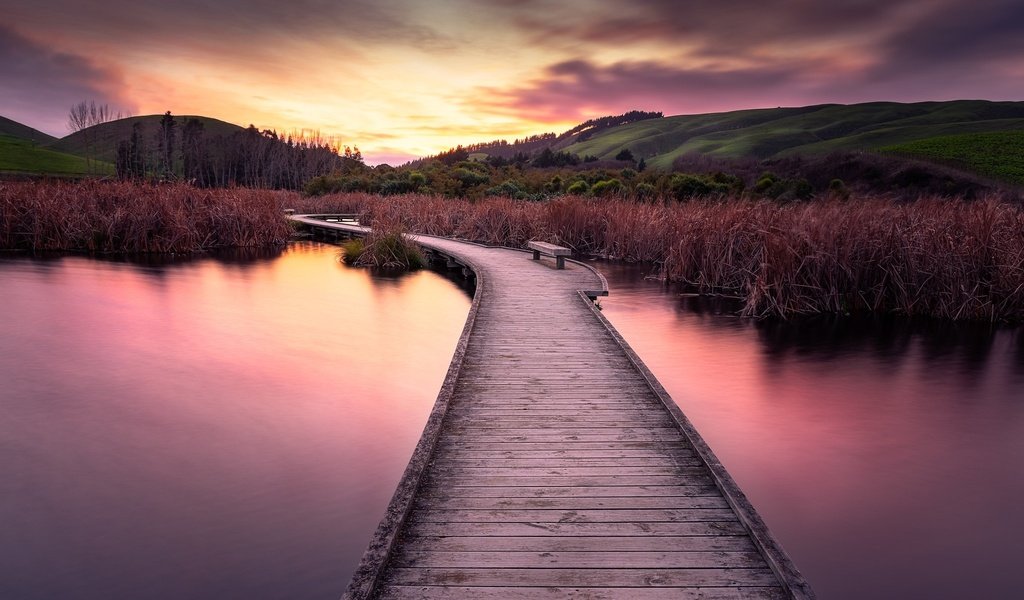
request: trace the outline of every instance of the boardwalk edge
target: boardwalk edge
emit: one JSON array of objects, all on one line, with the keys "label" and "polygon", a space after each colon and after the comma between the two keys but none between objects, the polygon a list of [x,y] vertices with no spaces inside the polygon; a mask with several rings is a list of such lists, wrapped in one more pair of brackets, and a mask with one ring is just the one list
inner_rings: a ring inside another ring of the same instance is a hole
[{"label": "boardwalk edge", "polygon": [[[361,600],[371,598],[384,572],[389,555],[412,508],[413,500],[432,457],[464,358],[483,295],[483,271],[471,262],[459,257],[476,276],[476,292],[447,374],[423,432],[382,520],[377,529],[355,572],[342,600]],[[576,293],[620,347],[632,365],[638,371],[708,468],[717,486],[748,532],[774,574],[791,597],[800,600],[814,600],[815,596],[809,584],[784,550],[772,535],[760,516],[704,440],[647,366],[583,290]],[[594,273],[600,280],[604,291],[608,290],[607,280],[596,268],[582,261],[569,259]],[[331,223],[328,228],[360,231],[366,228]],[[318,226],[303,219],[314,215],[294,215],[291,219]],[[414,239],[430,238],[449,239],[438,236],[412,234]],[[495,246],[462,240],[457,241],[483,247]],[[528,251],[515,248],[504,248],[509,250]]]},{"label": "boardwalk edge", "polygon": [[[583,291],[578,291],[580,297],[606,329],[644,379],[707,466],[716,484],[752,538],[771,569],[792,598],[799,600],[812,600],[816,598],[809,584],[782,547],[776,540],[760,516],[696,429],[643,361],[597,306],[593,304]],[[580,263],[595,271],[592,266]]]},{"label": "boardwalk edge", "polygon": [[433,454],[465,355],[469,339],[473,329],[483,295],[484,276],[482,270],[466,260],[467,265],[476,274],[476,291],[464,326],[447,373],[419,441],[382,519],[350,582],[342,600],[363,600],[371,597],[380,581],[392,548],[412,508],[414,498]]}]

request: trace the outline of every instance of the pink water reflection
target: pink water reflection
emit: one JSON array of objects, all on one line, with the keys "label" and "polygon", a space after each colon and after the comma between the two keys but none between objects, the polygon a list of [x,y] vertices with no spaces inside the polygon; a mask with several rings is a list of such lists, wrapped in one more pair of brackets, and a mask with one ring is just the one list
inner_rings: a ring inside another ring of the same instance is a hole
[{"label": "pink water reflection", "polygon": [[640,354],[728,468],[822,598],[1011,598],[1020,594],[1016,566],[1024,552],[1024,520],[1018,507],[1024,490],[1024,336],[1018,331],[990,331],[985,328],[818,321],[769,325],[686,308],[679,296],[637,276],[638,271],[605,265],[613,293],[604,303],[606,315]]},{"label": "pink water reflection", "polygon": [[470,300],[456,285],[430,272],[384,280],[339,264],[334,247],[300,243],[274,258],[238,263],[213,260],[152,267],[70,258],[48,261],[0,260],[5,317],[0,321],[0,504],[0,597],[338,598],[392,493],[422,429],[464,323]]}]

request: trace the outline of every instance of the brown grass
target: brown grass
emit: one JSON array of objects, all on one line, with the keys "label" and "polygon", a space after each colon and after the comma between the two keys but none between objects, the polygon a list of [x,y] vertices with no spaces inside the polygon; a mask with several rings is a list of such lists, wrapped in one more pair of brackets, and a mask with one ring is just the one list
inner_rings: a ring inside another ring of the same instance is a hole
[{"label": "brown grass", "polygon": [[969,202],[935,198],[906,203],[868,198],[793,204],[743,200],[656,204],[564,197],[548,202],[521,202],[498,197],[474,202],[419,195],[381,197],[364,194],[344,194],[305,199],[290,193],[240,189],[204,190],[182,185],[141,185],[125,183],[86,182],[78,183],[0,183],[0,247],[36,250],[73,250],[135,252],[189,252],[217,247],[264,246],[284,243],[292,230],[281,214],[286,206],[308,212],[360,213],[365,224],[380,223],[382,231],[409,231],[521,247],[531,238],[569,246],[579,253],[659,263],[664,277],[706,294],[725,294],[743,297],[745,316],[775,316],[828,312],[892,312],[952,319],[1024,321],[1024,212],[1018,205],[992,198]]},{"label": "brown grass", "polygon": [[292,193],[244,189],[200,189],[184,185],[152,185],[116,182],[24,182],[0,183],[0,248],[34,250],[68,250],[102,252],[192,252],[221,247],[254,247],[286,243],[292,230],[282,216],[282,210],[297,201],[299,195]]},{"label": "brown grass", "polygon": [[382,216],[401,221],[408,230],[518,247],[533,238],[568,246],[580,253],[593,253],[625,260],[660,262],[663,276],[701,293],[734,295],[743,298],[746,316],[784,316],[807,313],[891,312],[951,319],[1021,321],[1024,317],[1024,213],[1018,205],[992,198],[971,202],[934,198],[905,203],[869,198],[790,204],[756,201],[695,202],[665,205],[565,197],[542,204],[495,198],[472,202],[416,195],[381,197],[366,195],[337,195],[314,199],[316,209],[360,212],[369,223]]}]

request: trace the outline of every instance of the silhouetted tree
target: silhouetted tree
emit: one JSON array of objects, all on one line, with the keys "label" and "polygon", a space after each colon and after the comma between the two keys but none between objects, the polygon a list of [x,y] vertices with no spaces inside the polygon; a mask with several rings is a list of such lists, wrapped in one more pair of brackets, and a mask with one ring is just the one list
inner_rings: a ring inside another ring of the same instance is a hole
[{"label": "silhouetted tree", "polygon": [[81,101],[70,108],[68,118],[68,128],[73,133],[82,132],[82,137],[85,148],[85,157],[89,171],[93,171],[93,163],[95,159],[94,148],[96,140],[95,132],[91,128],[97,125],[131,116],[119,110],[115,111],[106,104],[98,105],[93,101]]},{"label": "silhouetted tree", "polygon": [[208,168],[207,149],[204,138],[204,125],[199,119],[189,118],[184,123],[181,134],[182,175],[184,179],[202,187],[207,185],[207,172]]},{"label": "silhouetted tree", "polygon": [[161,120],[157,134],[158,166],[161,175],[164,179],[169,180],[174,178],[175,172],[174,150],[176,134],[176,123],[170,111],[167,111]]}]

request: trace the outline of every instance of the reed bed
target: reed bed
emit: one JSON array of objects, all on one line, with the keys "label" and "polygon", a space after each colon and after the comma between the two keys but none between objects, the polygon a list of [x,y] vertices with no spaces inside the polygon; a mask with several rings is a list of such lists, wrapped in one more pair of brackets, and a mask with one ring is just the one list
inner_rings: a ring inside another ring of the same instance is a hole
[{"label": "reed bed", "polygon": [[[391,249],[401,263],[401,249],[386,235],[410,231],[522,248],[531,238],[567,246],[579,253],[660,264],[662,277],[700,293],[738,296],[744,301],[743,315],[759,317],[815,313],[890,312],[953,319],[1024,321],[1024,212],[1020,205],[993,197],[968,202],[935,197],[900,203],[884,198],[857,198],[785,204],[761,200],[725,200],[662,204],[565,196],[546,202],[527,202],[498,198],[470,201],[412,194],[384,197],[366,194],[340,194],[304,199],[293,193],[242,189],[199,189],[188,186],[86,181],[82,182],[0,183],[0,248],[110,252],[192,252],[221,247],[269,246],[285,243],[293,230],[283,216],[284,207],[307,212],[355,213],[380,232],[380,250]],[[382,265],[392,261],[381,251]],[[365,245],[379,243],[372,235]]]},{"label": "reed bed", "polygon": [[373,227],[363,239],[355,239],[343,245],[344,252],[343,259],[346,264],[392,270],[415,270],[425,267],[427,262],[418,245],[405,235],[408,231],[399,218],[379,217],[374,220]]},{"label": "reed bed", "polygon": [[65,250],[99,252],[187,253],[222,247],[256,247],[284,244],[293,231],[282,215],[284,210],[299,199],[295,193],[245,189],[201,189],[182,184],[153,185],[124,182],[0,182],[0,248],[32,250]]},{"label": "reed bed", "polygon": [[885,312],[961,320],[1016,321],[1024,320],[1024,212],[1019,205],[992,197],[968,202],[930,197],[912,202],[897,202],[884,198],[859,198],[786,204],[768,201],[734,200],[660,204],[564,197],[544,203],[519,202],[497,197],[474,202],[418,195],[380,197],[363,194],[345,194],[303,200],[311,210],[357,212],[370,224],[381,218],[397,221],[410,231],[519,247],[532,238],[565,245],[582,254],[596,254],[629,261],[648,261],[660,264],[662,277],[703,294],[738,296],[744,301],[743,315],[758,317],[819,313]]}]

